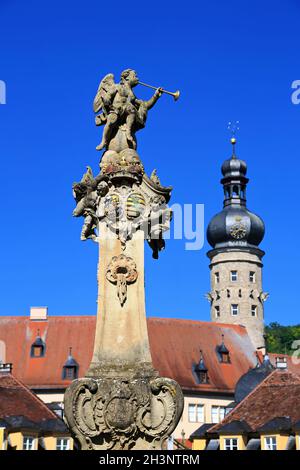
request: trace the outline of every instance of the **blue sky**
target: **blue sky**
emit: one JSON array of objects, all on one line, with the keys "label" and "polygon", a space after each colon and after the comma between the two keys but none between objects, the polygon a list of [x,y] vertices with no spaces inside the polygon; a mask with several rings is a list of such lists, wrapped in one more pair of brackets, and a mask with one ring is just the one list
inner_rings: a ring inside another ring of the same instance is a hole
[{"label": "blue sky", "polygon": [[[106,73],[113,72],[117,78],[122,70],[129,67],[137,69],[141,81],[163,86],[170,90],[181,89],[181,99],[176,103],[166,94],[149,114],[147,127],[138,134],[139,153],[149,174],[156,167],[163,183],[174,187],[172,203],[205,203],[205,222],[222,207],[222,189],[219,183],[221,163],[231,155],[226,122],[240,120],[237,154],[248,162],[248,207],[265,218],[266,235],[261,247],[265,250],[264,287],[271,294],[266,306],[266,322],[277,321],[286,324],[299,323],[298,291],[299,277],[299,160],[300,106],[291,103],[291,83],[299,78],[299,26],[300,6],[297,0],[250,1],[222,0],[175,2],[124,2],[74,1],[0,0],[0,78],[7,84],[7,105],[0,105],[0,136],[2,221],[0,235],[0,315],[28,315],[30,305],[48,305],[50,314],[93,314],[96,310],[96,282],[97,246],[91,242],[80,242],[81,220],[73,218],[72,182],[79,181],[88,163],[97,172],[99,156],[95,149],[100,137],[99,129],[94,126],[92,102],[100,80]],[[209,320],[209,305],[203,296],[209,289],[207,244],[199,251],[185,251],[184,241],[170,240],[159,261],[152,260],[150,250],[146,247],[146,293],[147,315]],[[135,93],[142,98],[150,97],[151,91],[139,86]]]}]

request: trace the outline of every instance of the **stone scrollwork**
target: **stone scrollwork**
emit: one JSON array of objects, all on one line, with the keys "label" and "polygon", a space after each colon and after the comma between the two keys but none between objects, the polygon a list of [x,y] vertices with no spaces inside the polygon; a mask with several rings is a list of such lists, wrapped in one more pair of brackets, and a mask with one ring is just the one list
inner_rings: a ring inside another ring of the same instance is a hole
[{"label": "stone scrollwork", "polygon": [[113,257],[110,263],[107,268],[106,276],[109,281],[117,286],[117,294],[122,307],[126,301],[127,297],[127,285],[135,282],[138,276],[136,264],[132,258],[128,257],[123,254]]},{"label": "stone scrollwork", "polygon": [[160,449],[163,442],[176,426],[181,415],[183,407],[183,396],[180,388],[177,383],[170,379],[162,378],[148,378],[144,377],[132,381],[120,378],[116,379],[102,378],[92,379],[85,378],[74,381],[67,391],[67,405],[65,410],[66,416],[73,432],[80,442],[82,450],[134,449],[139,447],[144,441],[154,449]]}]

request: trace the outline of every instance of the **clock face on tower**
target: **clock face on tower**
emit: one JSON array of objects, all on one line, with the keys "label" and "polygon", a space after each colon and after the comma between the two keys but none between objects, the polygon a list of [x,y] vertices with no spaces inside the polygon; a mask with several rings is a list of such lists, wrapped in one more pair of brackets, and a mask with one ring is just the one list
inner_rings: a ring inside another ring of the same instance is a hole
[{"label": "clock face on tower", "polygon": [[241,223],[235,223],[230,229],[230,234],[233,238],[238,240],[243,239],[246,235],[247,232],[246,229],[245,225]]}]

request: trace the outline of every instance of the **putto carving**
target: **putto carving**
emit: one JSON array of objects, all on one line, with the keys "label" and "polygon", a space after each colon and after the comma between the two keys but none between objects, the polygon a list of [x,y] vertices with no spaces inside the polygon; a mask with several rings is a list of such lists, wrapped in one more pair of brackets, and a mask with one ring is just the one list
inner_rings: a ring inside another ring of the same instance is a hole
[{"label": "putto carving", "polygon": [[96,149],[100,150],[105,148],[119,152],[125,148],[131,148],[136,149],[136,144],[135,133],[144,127],[146,122],[148,110],[152,108],[163,93],[162,89],[158,88],[150,99],[147,101],[137,99],[133,92],[133,88],[138,85],[139,80],[135,71],[131,69],[126,69],[121,74],[121,78],[120,83],[116,84],[112,73],[107,74],[100,83],[94,101],[94,113],[102,112],[96,116],[95,121],[97,126],[104,126],[102,140]]},{"label": "putto carving", "polygon": [[87,378],[77,380],[67,389],[65,402],[66,406],[65,412],[72,430],[80,442],[82,450],[125,450],[137,448],[147,448],[143,441],[147,443],[153,449],[160,449],[163,442],[174,430],[181,415],[183,407],[183,396],[180,388],[176,382],[170,379],[153,377],[142,377],[132,381],[120,378],[116,379],[101,378],[97,379]]},{"label": "putto carving", "polygon": [[109,281],[117,286],[117,295],[119,300],[122,307],[126,301],[127,297],[127,285],[131,284],[135,282],[138,276],[137,268],[135,263],[133,259],[122,254],[121,255],[113,257],[107,269],[106,276]]}]

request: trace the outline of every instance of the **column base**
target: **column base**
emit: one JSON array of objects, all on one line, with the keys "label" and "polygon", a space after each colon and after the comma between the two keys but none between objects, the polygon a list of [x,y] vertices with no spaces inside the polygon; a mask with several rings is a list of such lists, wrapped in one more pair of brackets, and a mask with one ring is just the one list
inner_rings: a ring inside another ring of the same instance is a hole
[{"label": "column base", "polygon": [[159,377],[156,371],[152,369],[152,374],[148,369],[144,374],[138,369],[134,375],[132,371],[123,371],[112,376],[87,377],[73,381],[66,391],[64,402],[66,419],[74,437],[79,443],[82,450],[160,450],[165,440],[173,431],[177,425],[183,410],[184,398],[179,385],[173,380]]}]

